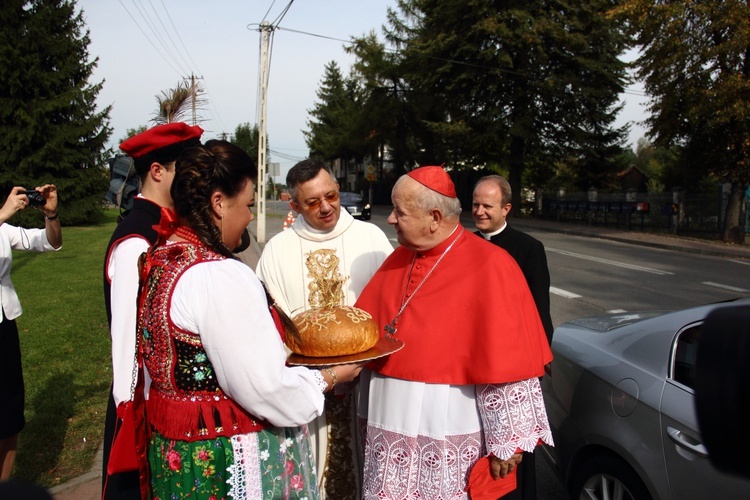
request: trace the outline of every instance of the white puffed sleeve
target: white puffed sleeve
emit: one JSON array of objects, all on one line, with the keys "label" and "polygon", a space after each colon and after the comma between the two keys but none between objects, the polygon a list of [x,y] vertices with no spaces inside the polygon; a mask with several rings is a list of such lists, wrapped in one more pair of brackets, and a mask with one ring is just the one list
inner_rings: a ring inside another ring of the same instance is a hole
[{"label": "white puffed sleeve", "polygon": [[187,270],[176,285],[170,311],[173,322],[185,330],[199,333],[206,353],[214,368],[219,384],[228,395],[250,413],[280,427],[290,427],[308,423],[322,413],[324,399],[314,372],[303,367],[289,367],[285,365],[286,355],[283,343],[269,311],[265,294],[259,280],[250,269],[239,261],[225,260],[201,263]]}]

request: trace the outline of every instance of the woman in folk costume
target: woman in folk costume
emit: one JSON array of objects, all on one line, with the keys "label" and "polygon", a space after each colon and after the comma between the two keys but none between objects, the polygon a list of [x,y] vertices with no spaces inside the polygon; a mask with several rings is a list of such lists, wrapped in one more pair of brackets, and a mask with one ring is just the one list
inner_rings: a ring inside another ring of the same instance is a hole
[{"label": "woman in folk costume", "polygon": [[153,498],[245,498],[256,499],[317,498],[316,477],[309,450],[306,424],[323,412],[324,394],[338,382],[351,381],[359,372],[361,366],[347,365],[319,370],[286,366],[286,353],[279,332],[282,320],[269,304],[262,285],[249,267],[234,259],[231,250],[239,244],[243,230],[253,218],[255,165],[249,156],[231,143],[215,140],[185,151],[178,159],[171,191],[176,215],[163,213],[161,232],[169,237],[165,244],[152,248],[145,259],[138,322],[142,358],[151,380],[146,407],[146,422],[150,434],[147,450],[151,491]]}]

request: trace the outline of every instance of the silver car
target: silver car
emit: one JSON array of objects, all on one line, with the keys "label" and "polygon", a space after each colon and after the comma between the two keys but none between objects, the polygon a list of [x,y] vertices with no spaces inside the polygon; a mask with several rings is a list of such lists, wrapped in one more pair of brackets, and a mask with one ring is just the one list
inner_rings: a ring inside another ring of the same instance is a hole
[{"label": "silver car", "polygon": [[554,359],[542,385],[556,447],[542,450],[555,467],[568,494],[574,499],[750,499],[750,481],[720,472],[710,462],[699,431],[694,403],[695,359],[703,321],[708,313],[721,306],[750,305],[750,297],[729,302],[707,305],[674,312],[623,313],[571,321],[555,329],[552,344]]}]

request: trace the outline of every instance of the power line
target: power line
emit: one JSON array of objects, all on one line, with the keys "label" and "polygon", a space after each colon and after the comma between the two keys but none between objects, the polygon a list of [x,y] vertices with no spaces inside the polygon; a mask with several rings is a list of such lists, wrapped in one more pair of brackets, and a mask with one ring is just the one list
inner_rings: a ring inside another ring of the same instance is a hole
[{"label": "power line", "polygon": [[266,21],[268,15],[275,4],[275,0],[273,0],[267,11],[263,17],[261,23],[259,24],[261,24]]},{"label": "power line", "polygon": [[275,156],[273,157],[278,157],[285,160],[298,162],[305,159],[305,157],[296,156],[280,152],[280,151],[273,149],[269,148],[269,152],[273,154]]},{"label": "power line", "polygon": [[[434,60],[483,69],[491,69],[505,73],[530,78],[527,74],[503,68],[490,68],[486,66],[449,59],[431,56],[422,56]],[[337,38],[288,28],[283,28],[279,26],[277,29],[314,37],[324,39],[341,42],[350,45],[354,45],[355,41]],[[630,95],[644,96],[648,95],[635,89],[625,88],[622,93],[631,93]],[[399,53],[399,50],[386,47],[383,47],[385,51],[393,53]]]},{"label": "power line", "polygon": [[[305,35],[309,36],[341,42],[354,45],[354,42],[351,40],[346,40],[328,36],[307,32],[302,31],[289,28],[283,28],[279,26],[277,29],[291,32]],[[387,51],[398,52],[394,49],[390,49],[386,48]]]},{"label": "power line", "polygon": [[161,33],[150,18],[145,8],[140,0],[133,0],[133,4],[150,30],[152,34],[172,60],[180,69],[182,73],[190,72],[184,69],[165,42]]},{"label": "power line", "polygon": [[[133,4],[151,33],[163,48],[164,52],[160,50],[122,1],[120,0],[121,4],[146,39],[171,68],[184,79],[186,74],[191,75],[197,74],[203,82],[202,87],[208,96],[209,111],[222,130],[226,129],[219,112],[209,92],[207,83],[197,64],[193,59],[180,34],[163,0],[159,0],[164,13],[158,12],[152,1],[148,0],[152,12],[157,18],[162,30],[157,29],[156,24],[151,18],[148,11],[143,5],[141,0],[133,0]],[[164,15],[168,18],[171,31],[162,20]],[[166,36],[174,50],[170,49],[161,33]],[[170,33],[173,32],[179,41],[182,51]],[[175,54],[180,57],[181,64]],[[184,69],[183,64],[189,69]],[[168,53],[169,59],[164,53]]]},{"label": "power line", "polygon": [[133,16],[125,5],[122,0],[118,0],[128,15],[135,24],[144,37],[154,49],[164,60],[178,75],[182,72],[174,67],[171,61],[164,56],[164,55],[154,43],[148,35],[143,29],[138,22]]},{"label": "power line", "polygon": [[190,65],[184,57],[174,41],[162,20],[162,18],[156,10],[151,0],[148,1],[148,2],[158,21],[162,28],[159,32],[164,34],[174,48],[178,57],[190,68]]},{"label": "power line", "polygon": [[273,23],[271,23],[272,28],[274,27],[278,27],[283,19],[285,17],[294,1],[295,0],[290,0],[290,1]]},{"label": "power line", "polygon": [[[153,3],[149,0],[149,4],[159,20],[159,23],[164,30],[173,46],[184,63],[190,68],[198,69],[198,65],[193,60],[190,56],[190,52],[185,45],[179,32],[173,22],[166,5],[164,5],[164,0],[159,0],[170,24],[182,46],[182,47],[190,60],[190,63],[187,61],[183,55],[183,51],[180,50],[176,43],[174,43],[174,39],[170,36],[169,31],[162,21],[161,17],[154,7]],[[197,71],[195,72],[199,73],[201,72]],[[192,68],[190,65],[192,63]]]}]

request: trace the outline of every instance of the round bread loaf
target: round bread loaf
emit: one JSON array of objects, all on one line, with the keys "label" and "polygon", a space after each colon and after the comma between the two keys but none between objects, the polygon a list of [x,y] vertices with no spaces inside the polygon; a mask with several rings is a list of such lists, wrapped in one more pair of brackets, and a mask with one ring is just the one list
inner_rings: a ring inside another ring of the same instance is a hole
[{"label": "round bread loaf", "polygon": [[285,340],[286,344],[293,353],[310,357],[326,357],[352,355],[369,350],[376,344],[379,338],[379,327],[370,314],[361,309],[349,306],[332,307],[312,309],[303,312],[295,316],[293,320],[299,332],[299,337],[287,334]]}]

